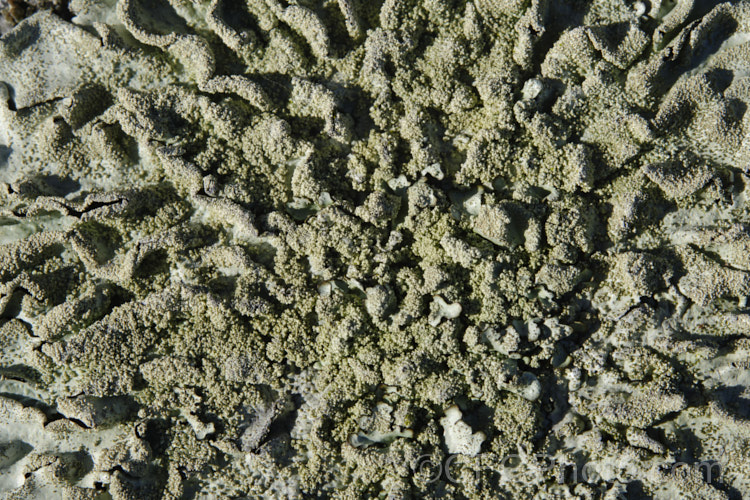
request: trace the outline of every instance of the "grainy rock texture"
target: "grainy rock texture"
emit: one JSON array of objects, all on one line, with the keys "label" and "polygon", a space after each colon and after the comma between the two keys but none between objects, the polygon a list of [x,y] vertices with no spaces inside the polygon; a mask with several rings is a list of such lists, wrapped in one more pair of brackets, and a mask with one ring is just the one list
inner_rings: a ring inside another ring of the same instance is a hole
[{"label": "grainy rock texture", "polygon": [[505,498],[511,499],[740,498],[750,494],[750,112],[750,3],[744,1],[410,0],[72,0],[68,2],[10,2],[0,44],[0,496],[11,498]]}]

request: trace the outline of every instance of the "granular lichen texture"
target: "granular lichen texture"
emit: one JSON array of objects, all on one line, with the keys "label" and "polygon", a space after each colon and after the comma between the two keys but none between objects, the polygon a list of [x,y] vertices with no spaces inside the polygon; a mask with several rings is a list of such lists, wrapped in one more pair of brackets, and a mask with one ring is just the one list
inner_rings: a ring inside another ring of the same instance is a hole
[{"label": "granular lichen texture", "polygon": [[286,498],[741,499],[750,491],[750,2],[698,0],[72,0],[68,2],[8,2],[0,45],[0,497],[12,499]]}]

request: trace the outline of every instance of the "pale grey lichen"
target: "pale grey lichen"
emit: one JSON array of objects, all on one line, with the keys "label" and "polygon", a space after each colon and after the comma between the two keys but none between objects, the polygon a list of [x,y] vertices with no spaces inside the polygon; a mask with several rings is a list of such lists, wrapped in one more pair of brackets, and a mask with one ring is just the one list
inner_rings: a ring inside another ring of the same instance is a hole
[{"label": "pale grey lichen", "polygon": [[445,415],[440,421],[443,428],[443,433],[447,449],[451,453],[472,456],[476,456],[480,452],[482,443],[485,439],[484,433],[480,431],[473,433],[471,427],[462,420],[462,411],[456,406],[452,406],[445,411]]}]

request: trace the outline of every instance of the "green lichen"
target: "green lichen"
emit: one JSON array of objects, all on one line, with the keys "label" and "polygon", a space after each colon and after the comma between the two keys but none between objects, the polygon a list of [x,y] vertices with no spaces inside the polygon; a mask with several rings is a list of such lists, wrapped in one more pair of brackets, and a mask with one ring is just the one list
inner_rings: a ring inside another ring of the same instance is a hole
[{"label": "green lichen", "polygon": [[[504,0],[300,1],[74,0],[67,20],[47,10],[27,18],[0,39],[0,425],[0,492],[12,497],[131,498],[413,498],[671,497],[728,498],[747,493],[746,353],[746,300],[750,291],[747,192],[748,126],[747,44],[750,16],[747,3]],[[721,442],[733,449],[720,482],[679,463],[718,460]],[[572,482],[569,469],[585,465],[596,475]]]}]

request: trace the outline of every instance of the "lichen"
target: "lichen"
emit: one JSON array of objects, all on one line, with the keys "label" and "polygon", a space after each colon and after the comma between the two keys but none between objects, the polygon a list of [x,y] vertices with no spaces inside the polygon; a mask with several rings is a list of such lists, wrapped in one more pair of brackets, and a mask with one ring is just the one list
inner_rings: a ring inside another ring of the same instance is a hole
[{"label": "lichen", "polygon": [[739,498],[750,492],[748,390],[750,248],[748,208],[750,13],[749,3],[507,0],[383,1],[73,0],[69,2],[10,2],[0,44],[0,497],[68,498]]}]

